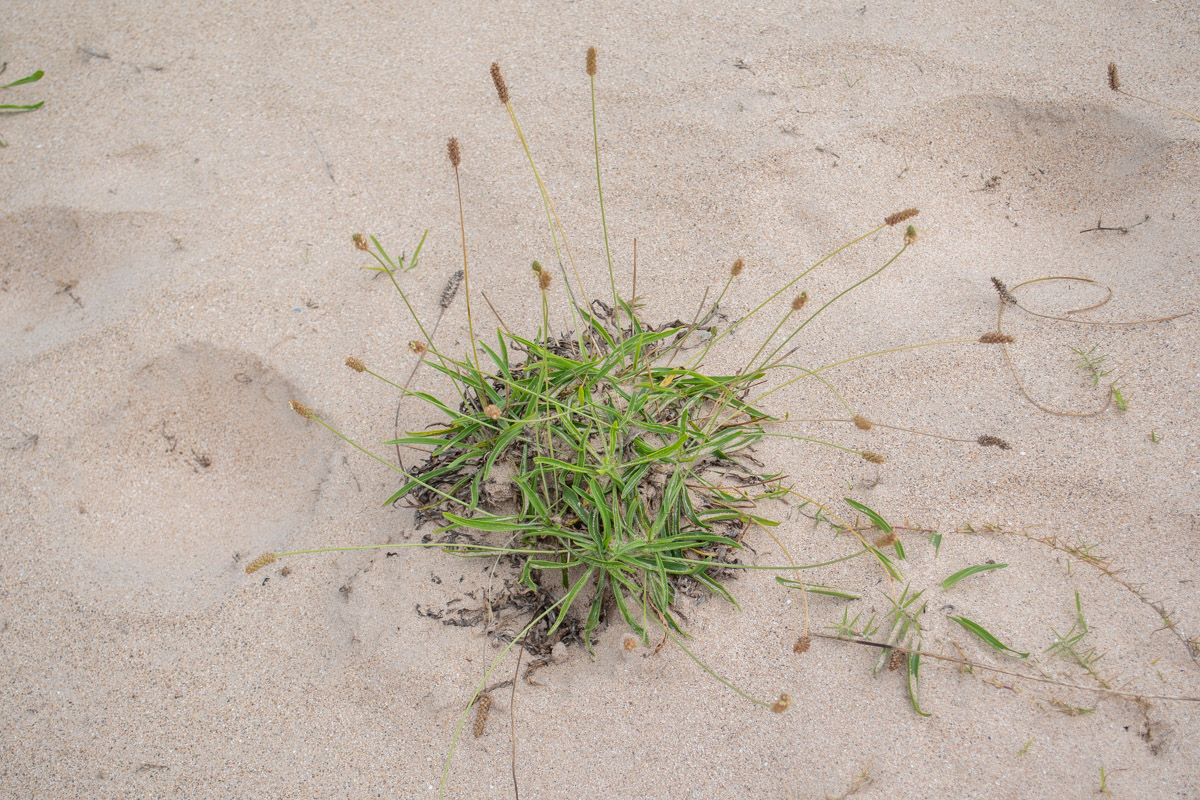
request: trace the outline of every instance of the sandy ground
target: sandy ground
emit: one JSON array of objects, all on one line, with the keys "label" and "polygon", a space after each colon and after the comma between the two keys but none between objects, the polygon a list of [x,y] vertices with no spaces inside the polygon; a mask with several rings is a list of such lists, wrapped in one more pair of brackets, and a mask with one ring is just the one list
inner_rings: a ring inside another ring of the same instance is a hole
[{"label": "sandy ground", "polygon": [[[528,262],[550,258],[544,217],[522,151],[486,74],[492,60],[503,62],[517,112],[568,229],[585,282],[599,289],[607,278],[594,191],[584,48],[600,47],[599,107],[607,207],[621,289],[629,291],[631,242],[638,237],[639,289],[651,322],[687,316],[737,255],[749,264],[725,307],[738,316],[803,267],[907,205],[921,208],[919,244],[805,332],[806,363],[927,340],[976,336],[995,327],[994,274],[1012,284],[1046,275],[1089,276],[1115,293],[1090,319],[1129,320],[1197,309],[1200,124],[1108,91],[1104,66],[1118,60],[1127,89],[1193,111],[1200,109],[1200,14],[1193,3],[884,4],[550,3],[15,3],[0,26],[4,81],[44,68],[42,82],[6,92],[2,102],[47,101],[41,111],[0,120],[0,405],[0,795],[7,797],[434,797],[461,709],[498,648],[479,628],[449,627],[414,610],[479,605],[488,565],[417,549],[293,558],[248,577],[243,566],[262,551],[414,540],[412,512],[383,507],[397,476],[286,409],[296,397],[367,445],[391,438],[395,392],[342,366],[348,354],[403,380],[416,330],[387,282],[372,277],[349,235],[370,232],[399,254],[429,231],[419,270],[403,277],[426,316],[461,255],[446,137],[460,137],[474,304],[485,291],[512,328],[532,333],[539,315]],[[1069,347],[1099,347],[1119,376],[1130,408],[1084,419],[1049,416],[1021,397],[997,347],[954,345],[855,363],[831,374],[854,407],[872,419],[970,437],[989,432],[1013,442],[1008,452],[838,424],[796,425],[796,431],[887,454],[882,470],[827,447],[774,443],[758,456],[837,508],[851,495],[896,521],[945,533],[937,554],[922,533],[904,532],[906,580],[927,591],[927,648],[1093,687],[1094,678],[1044,650],[1071,627],[1079,592],[1102,679],[1133,692],[1200,695],[1200,671],[1183,640],[1200,635],[1198,314],[1158,325],[1105,328],[1007,314],[1013,357],[1032,395],[1055,408],[1092,409],[1104,399],[1074,366]],[[825,798],[859,787],[858,798],[1086,798],[1106,789],[1127,799],[1200,797],[1200,710],[1194,702],[1129,701],[925,662],[922,718],[910,708],[899,672],[871,676],[872,651],[823,640],[796,657],[800,599],[759,572],[731,584],[742,606],[682,599],[698,656],[757,696],[793,695],[791,711],[776,716],[725,691],[676,649],[624,651],[621,625],[604,629],[593,660],[577,646],[516,693],[499,692],[483,737],[466,736],[456,752],[447,797],[511,798],[510,715],[522,798]],[[810,575],[861,592],[860,602],[813,599],[813,627],[887,611],[888,580],[862,559]],[[890,228],[817,272],[804,286],[825,299],[885,262],[902,234]],[[778,536],[805,563],[846,555],[852,545],[780,505]],[[1086,563],[1024,537],[955,535],[966,521],[1094,545],[1142,598]],[[1056,314],[1104,299],[1096,285],[1039,284],[1020,291],[1030,307]],[[838,410],[816,387],[777,396],[773,412],[820,418]],[[1027,662],[994,653],[947,619],[964,613],[1031,656]],[[943,592],[935,584],[955,570],[990,559],[1011,565]],[[461,293],[438,332],[450,348],[467,346]],[[773,318],[712,359],[712,370],[737,363]],[[760,535],[751,561],[781,564],[779,548]],[[436,420],[408,405],[402,423],[412,429]],[[1179,627],[1175,636],[1145,600],[1161,601]],[[1081,233],[1099,220],[1132,230]],[[416,385],[438,390],[428,369]]]}]

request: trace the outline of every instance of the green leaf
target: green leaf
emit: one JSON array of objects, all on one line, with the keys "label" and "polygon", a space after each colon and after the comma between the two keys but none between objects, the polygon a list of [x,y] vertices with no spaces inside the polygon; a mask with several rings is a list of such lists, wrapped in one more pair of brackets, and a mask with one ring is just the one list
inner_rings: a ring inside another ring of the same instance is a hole
[{"label": "green leaf", "polygon": [[45,73],[41,70],[37,70],[37,71],[25,77],[11,83],[7,84],[0,88],[10,88],[16,86],[35,82],[42,78]]},{"label": "green leaf", "polygon": [[866,506],[858,502],[848,498],[844,498],[844,501],[853,508],[867,516],[871,521],[873,525],[877,527],[885,533],[889,533],[893,532],[892,526],[885,521],[879,514]]},{"label": "green leaf", "polygon": [[969,619],[960,616],[948,615],[950,619],[956,622],[966,630],[979,638],[999,652],[1007,652],[1021,658],[1027,658],[1030,653],[1017,651],[1000,642],[997,638],[977,623]]},{"label": "green leaf", "polygon": [[922,710],[919,704],[918,693],[919,679],[920,654],[918,645],[918,652],[912,652],[908,654],[906,675],[910,700],[913,709],[922,716],[932,716],[931,714]]},{"label": "green leaf", "polygon": [[958,571],[948,577],[941,582],[942,589],[948,589],[960,581],[966,578],[979,573],[1004,568],[1008,566],[1006,563],[987,563],[968,567]]},{"label": "green leaf", "polygon": [[900,581],[904,580],[903,575],[893,562],[878,549],[867,544],[866,548],[880,563],[893,579]]},{"label": "green leaf", "polygon": [[410,271],[416,268],[418,264],[419,255],[428,233],[428,229],[426,229],[423,234],[410,260],[409,265],[405,269],[406,271]]},{"label": "green leaf", "polygon": [[28,105],[20,105],[4,104],[0,105],[0,111],[11,113],[18,113],[35,110],[44,105],[44,101],[37,102],[39,103]]},{"label": "green leaf", "polygon": [[481,531],[525,531],[537,529],[537,524],[514,521],[520,518],[516,516],[495,516],[472,518],[465,518],[444,511],[443,516],[458,526]]},{"label": "green leaf", "polygon": [[431,436],[413,435],[383,442],[383,444],[394,445],[400,444],[407,445],[424,445],[441,446],[451,443],[445,437]]},{"label": "green leaf", "polygon": [[776,576],[776,580],[779,584],[789,588],[803,589],[810,593],[834,597],[842,599],[854,600],[861,599],[861,596],[839,588],[835,587],[818,584],[802,584],[798,581],[780,576]]}]

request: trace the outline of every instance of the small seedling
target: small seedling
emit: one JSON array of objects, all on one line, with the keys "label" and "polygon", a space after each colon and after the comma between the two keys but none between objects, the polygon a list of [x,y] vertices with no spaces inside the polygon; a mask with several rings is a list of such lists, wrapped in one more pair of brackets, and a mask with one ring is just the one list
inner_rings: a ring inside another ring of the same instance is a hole
[{"label": "small seedling", "polygon": [[1087,673],[1104,686],[1109,686],[1095,671],[1094,666],[1104,655],[1096,652],[1096,648],[1092,647],[1084,649],[1082,643],[1090,631],[1083,613],[1080,595],[1076,590],[1075,597],[1076,616],[1072,626],[1065,635],[1051,629],[1056,641],[1044,651],[1053,655],[1058,655],[1082,667]]},{"label": "small seedling", "polygon": [[1113,370],[1103,370],[1102,366],[1108,355],[1101,353],[1097,353],[1098,345],[1086,350],[1074,347],[1070,348],[1079,358],[1078,366],[1081,371],[1085,372],[1092,381],[1094,386],[1098,387],[1101,379],[1111,374]]},{"label": "small seedling", "polygon": [[1162,436],[1158,435],[1153,429],[1149,434],[1148,438],[1151,442],[1156,444],[1162,442]]},{"label": "small seedling", "polygon": [[[44,104],[44,100],[30,104],[0,104],[0,114],[11,114],[29,112],[39,109]],[[17,80],[0,86],[0,89],[7,90],[19,86],[36,82],[42,78],[44,74],[43,70],[38,70],[33,73]],[[8,143],[0,137],[0,147],[7,147]],[[0,67],[1,74],[7,66],[7,62]]]},{"label": "small seedling", "polygon": [[1121,389],[1118,384],[1115,383],[1110,386],[1110,391],[1113,403],[1115,404],[1119,411],[1126,411],[1128,408],[1128,402]]}]

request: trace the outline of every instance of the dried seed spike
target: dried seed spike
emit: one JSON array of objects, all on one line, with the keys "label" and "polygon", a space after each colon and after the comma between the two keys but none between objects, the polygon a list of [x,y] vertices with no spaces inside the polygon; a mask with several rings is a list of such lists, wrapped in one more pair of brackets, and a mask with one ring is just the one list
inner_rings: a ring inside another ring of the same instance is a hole
[{"label": "dried seed spike", "polygon": [[893,650],[889,657],[887,667],[889,671],[896,671],[903,665],[905,653],[897,650]]},{"label": "dried seed spike", "polygon": [[289,407],[297,414],[307,419],[312,419],[315,415],[312,409],[302,403],[292,399],[289,403]]},{"label": "dried seed spike", "polygon": [[249,563],[245,568],[246,574],[252,574],[262,568],[274,563],[277,559],[276,553],[264,553]]},{"label": "dried seed spike", "polygon": [[586,66],[586,71],[589,76],[595,76],[597,71],[597,51],[596,47],[592,46],[587,49]]},{"label": "dried seed spike", "polygon": [[991,277],[991,282],[1001,298],[1002,302],[1014,305],[1018,303],[1004,282],[995,277]]},{"label": "dried seed spike", "polygon": [[788,693],[781,693],[778,700],[770,707],[773,713],[782,713],[792,706],[792,699]]},{"label": "dried seed spike", "polygon": [[886,458],[882,455],[871,451],[862,451],[860,454],[865,461],[874,464],[882,464],[886,462]]},{"label": "dried seed spike", "polygon": [[484,733],[486,723],[492,702],[492,697],[488,692],[484,692],[478,697],[477,711],[474,723],[473,731],[476,738],[481,737]]},{"label": "dried seed spike", "polygon": [[895,544],[898,538],[894,532],[889,533],[885,533],[876,538],[873,543],[878,550]]},{"label": "dried seed spike", "polygon": [[1108,78],[1108,83],[1112,91],[1120,91],[1120,83],[1117,66],[1114,62],[1109,62],[1107,70]]},{"label": "dried seed spike", "polygon": [[909,225],[906,230],[904,238],[904,245],[909,246],[915,244],[918,238],[916,226]]},{"label": "dried seed spike", "polygon": [[439,304],[443,310],[448,308],[453,301],[456,295],[464,276],[463,270],[458,270],[450,276],[442,292]]},{"label": "dried seed spike", "polygon": [[451,137],[448,141],[447,147],[448,157],[453,167],[457,169],[461,162],[461,150],[457,138]]},{"label": "dried seed spike", "polygon": [[510,99],[508,87],[502,74],[498,62],[493,62],[490,69],[491,74],[499,99],[502,104],[507,105]]},{"label": "dried seed spike", "polygon": [[1004,440],[992,435],[983,435],[977,438],[977,443],[982,446],[994,446],[1004,450],[1010,449],[1010,445]]},{"label": "dried seed spike", "polygon": [[542,291],[546,291],[550,287],[552,275],[548,270],[542,270],[538,275],[539,285]]},{"label": "dried seed spike", "polygon": [[501,415],[501,411],[495,404],[488,404],[484,410],[485,415],[490,419],[494,421],[499,419]]},{"label": "dried seed spike", "polygon": [[355,233],[352,237],[353,244],[358,250],[367,251],[369,250],[369,245],[361,233]]},{"label": "dried seed spike", "polygon": [[868,431],[873,428],[873,423],[862,415],[856,415],[851,419],[856,428],[861,430]]},{"label": "dried seed spike", "polygon": [[745,264],[743,258],[737,258],[730,269],[731,276],[735,277],[741,274],[744,269]]},{"label": "dried seed spike", "polygon": [[980,337],[978,341],[985,344],[989,344],[1012,343],[1016,341],[1013,336],[999,332],[987,332]]},{"label": "dried seed spike", "polygon": [[359,373],[363,373],[366,369],[364,363],[359,359],[352,356],[347,358],[345,362],[346,366]]},{"label": "dried seed spike", "polygon": [[919,215],[919,210],[915,208],[908,208],[890,215],[885,218],[885,223],[889,226],[893,226]]},{"label": "dried seed spike", "polygon": [[627,652],[633,652],[637,648],[638,644],[637,640],[632,636],[626,636],[623,642],[623,649]]},{"label": "dried seed spike", "polygon": [[410,351],[419,355],[423,355],[427,350],[425,343],[418,340],[411,340],[408,346]]},{"label": "dried seed spike", "polygon": [[808,295],[805,290],[793,299],[791,306],[792,311],[800,311],[808,301]]},{"label": "dried seed spike", "polygon": [[810,649],[812,641],[811,636],[806,634],[798,638],[793,648],[794,653],[799,655],[805,653]]}]

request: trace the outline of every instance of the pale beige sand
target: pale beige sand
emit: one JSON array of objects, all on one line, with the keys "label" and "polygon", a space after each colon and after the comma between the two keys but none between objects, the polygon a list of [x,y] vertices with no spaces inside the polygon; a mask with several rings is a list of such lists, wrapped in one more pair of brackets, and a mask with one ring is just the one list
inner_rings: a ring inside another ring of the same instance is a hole
[{"label": "pale beige sand", "polygon": [[[1200,124],[1107,91],[1104,65],[1116,58],[1131,91],[1200,110],[1200,17],[1193,3],[1035,4],[940,3],[779,5],[535,3],[9,3],[0,34],[7,81],[40,67],[48,76],[3,102],[48,101],[41,111],[0,121],[0,350],[0,795],[7,797],[433,797],[460,710],[496,649],[479,632],[417,616],[486,587],[485,565],[414,550],[293,559],[247,577],[243,565],[264,550],[407,540],[412,514],[382,507],[396,476],[285,409],[296,396],[366,444],[391,438],[394,394],[341,365],[350,353],[402,380],[415,330],[386,281],[372,279],[349,234],[372,232],[399,253],[430,229],[419,272],[405,277],[425,315],[461,256],[446,136],[460,137],[475,302],[485,290],[514,328],[530,333],[537,321],[528,261],[549,258],[544,218],[522,153],[486,73],[498,58],[589,285],[600,288],[606,272],[594,195],[583,49],[596,44],[608,216],[626,292],[632,239],[639,237],[639,284],[651,321],[686,316],[736,255],[749,261],[728,308],[738,315],[803,266],[903,206],[920,206],[921,241],[891,269],[833,310],[805,341],[808,363],[898,344],[981,333],[994,327],[993,274],[1013,283],[1047,274],[1084,274],[1112,287],[1116,298],[1094,318],[1131,319],[1197,308]],[[517,766],[523,798],[814,798],[842,794],[867,769],[862,797],[1093,797],[1103,768],[1114,797],[1200,797],[1197,704],[1153,701],[1146,717],[1130,702],[926,664],[923,719],[910,709],[899,674],[869,675],[873,652],[821,640],[798,658],[799,599],[759,572],[732,585],[742,608],[683,600],[697,653],[757,696],[791,692],[797,707],[779,717],[732,696],[676,650],[623,652],[620,625],[602,633],[594,661],[577,648],[516,694]],[[1198,636],[1198,315],[1155,326],[1099,330],[1011,315],[1015,355],[1035,395],[1059,407],[1087,407],[1100,397],[1073,368],[1068,346],[1099,345],[1122,376],[1130,410],[1081,420],[1047,416],[1020,397],[996,348],[958,346],[868,361],[835,374],[853,404],[873,419],[1011,440],[1010,452],[827,424],[799,429],[890,456],[877,484],[863,461],[816,446],[765,446],[760,458],[831,503],[849,493],[893,519],[949,529],[964,521],[1031,527],[1069,542],[1098,542],[1130,582],[1174,611],[1183,636]],[[1106,678],[1128,689],[1166,695],[1200,695],[1200,670],[1150,607],[1093,570],[1037,544],[948,534],[937,557],[919,534],[906,534],[908,579],[928,592],[928,647],[1086,684],[1082,671],[1040,652],[1070,626],[1079,590]],[[448,797],[511,798],[508,692],[500,693],[483,738],[466,737],[456,753]],[[825,296],[884,262],[901,235],[891,229],[817,273],[806,287]],[[859,560],[812,576],[863,591],[865,616],[886,610],[886,580]],[[779,533],[806,562],[847,553],[851,545],[793,516]],[[996,655],[946,620],[953,607],[1036,656],[1026,663]],[[1023,295],[1041,309],[1077,308],[1104,297],[1097,289],[1049,287]],[[818,417],[834,409],[818,390],[782,396],[773,410]],[[1011,566],[941,594],[937,580],[989,557]],[[445,342],[466,346],[461,294],[440,329]],[[814,599],[814,626],[840,618],[843,602]],[[1097,222],[1126,225],[1150,217],[1130,233],[1079,233]],[[761,536],[750,559],[779,564],[778,548]],[[762,326],[737,338],[724,366],[754,345]],[[410,405],[403,422],[415,428],[434,419]],[[1052,701],[1096,709],[1068,717]]]}]

